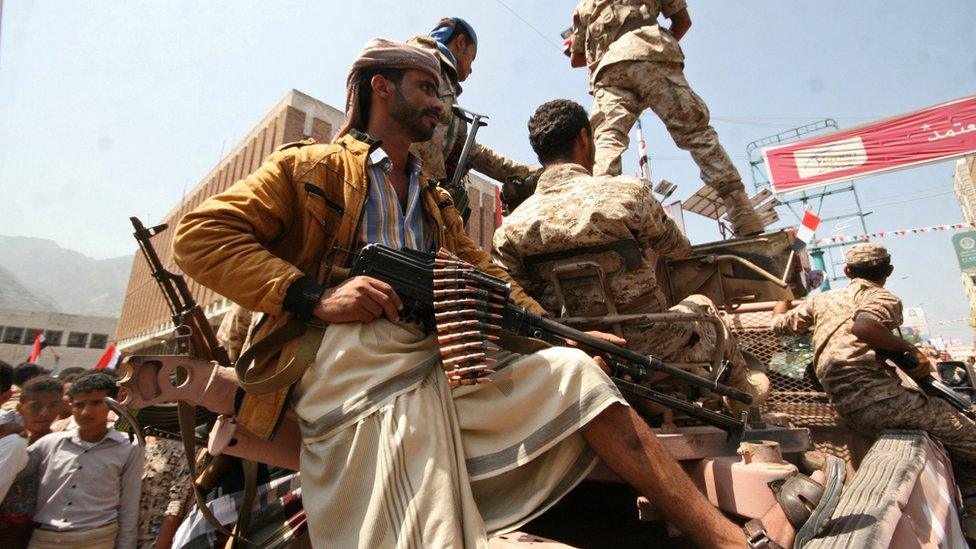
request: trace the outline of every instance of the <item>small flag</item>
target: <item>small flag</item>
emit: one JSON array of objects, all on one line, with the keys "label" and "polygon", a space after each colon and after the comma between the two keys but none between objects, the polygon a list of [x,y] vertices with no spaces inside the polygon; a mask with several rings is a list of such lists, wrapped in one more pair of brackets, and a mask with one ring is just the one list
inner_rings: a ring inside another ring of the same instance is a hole
[{"label": "small flag", "polygon": [[42,350],[46,347],[45,338],[43,334],[40,330],[37,330],[33,344],[31,353],[27,361],[28,362],[32,363],[36,362],[39,358]]},{"label": "small flag", "polygon": [[116,345],[113,343],[107,347],[105,352],[99,360],[95,367],[97,369],[115,369],[116,366],[120,357],[120,353],[117,349]]},{"label": "small flag", "polygon": [[806,211],[800,225],[797,230],[796,238],[792,246],[793,251],[798,252],[804,249],[813,238],[814,234],[820,223],[821,219],[810,212]]}]

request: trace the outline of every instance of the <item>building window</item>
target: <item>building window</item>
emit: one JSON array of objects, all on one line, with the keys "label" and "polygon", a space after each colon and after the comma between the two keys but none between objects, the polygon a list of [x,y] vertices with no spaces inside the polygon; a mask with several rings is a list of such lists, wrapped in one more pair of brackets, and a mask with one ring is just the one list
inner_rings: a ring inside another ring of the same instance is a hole
[{"label": "building window", "polygon": [[79,332],[70,332],[67,343],[67,347],[83,348],[86,346],[88,335],[87,333]]},{"label": "building window", "polygon": [[3,336],[3,343],[12,344],[18,344],[20,343],[24,333],[24,329],[17,327],[6,327]]},{"label": "building window", "polygon": [[63,335],[63,331],[50,330],[46,330],[44,336],[46,345],[54,347],[61,345],[61,340]]},{"label": "building window", "polygon": [[25,345],[33,345],[38,329],[36,328],[27,328],[24,333],[22,343]]},{"label": "building window", "polygon": [[104,334],[92,334],[88,346],[89,348],[98,349],[103,349],[106,347],[108,339],[108,335]]}]

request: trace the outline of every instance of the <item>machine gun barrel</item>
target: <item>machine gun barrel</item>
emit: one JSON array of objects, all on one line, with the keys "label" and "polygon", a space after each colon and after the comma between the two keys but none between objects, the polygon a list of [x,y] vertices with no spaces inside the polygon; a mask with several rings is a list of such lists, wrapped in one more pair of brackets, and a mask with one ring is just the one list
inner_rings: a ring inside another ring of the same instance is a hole
[{"label": "machine gun barrel", "polygon": [[[514,335],[539,339],[555,345],[565,345],[569,340],[594,350],[609,360],[612,369],[618,374],[622,372],[638,380],[647,378],[650,370],[655,370],[738,401],[749,404],[752,400],[751,395],[720,383],[668,365],[653,356],[642,355],[591,335],[533,313],[512,303],[508,297],[510,286],[507,282],[472,268],[463,270],[464,278],[482,288],[506,295],[504,307],[496,313],[502,317],[497,323],[503,331]],[[422,323],[428,330],[434,326],[433,270],[435,263],[435,255],[411,250],[398,250],[378,244],[369,244],[358,254],[350,272],[350,276],[363,275],[373,277],[389,283],[405,303],[400,317]],[[674,408],[729,431],[741,431],[744,425],[742,421],[694,405],[615,377],[614,382],[628,392]]]},{"label": "machine gun barrel", "polygon": [[544,340],[554,344],[564,344],[566,339],[596,350],[624,369],[637,380],[649,377],[648,369],[664,373],[669,376],[750,405],[752,401],[751,395],[718,382],[669,365],[654,356],[640,354],[607,341],[533,313],[512,304],[505,311],[502,326],[510,329],[517,334]]}]

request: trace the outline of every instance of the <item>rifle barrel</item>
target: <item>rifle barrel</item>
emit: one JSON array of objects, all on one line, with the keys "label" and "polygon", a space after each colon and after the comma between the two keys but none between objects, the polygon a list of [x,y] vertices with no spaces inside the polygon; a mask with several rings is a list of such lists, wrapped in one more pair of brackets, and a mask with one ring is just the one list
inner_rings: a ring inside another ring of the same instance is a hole
[{"label": "rifle barrel", "polygon": [[621,390],[685,413],[689,416],[705,421],[728,432],[731,436],[740,435],[745,429],[745,422],[693,404],[628,381],[619,378],[613,377],[614,382]]},{"label": "rifle barrel", "polygon": [[748,404],[752,403],[752,396],[736,389],[720,383],[671,366],[652,356],[642,355],[586,333],[532,313],[524,309],[519,308],[529,324],[538,326],[536,335],[531,332],[533,328],[529,328],[530,337],[544,338],[544,331],[549,331],[559,336],[576,341],[581,344],[620,358],[628,362],[667,374],[672,377],[709,390],[726,397]]}]

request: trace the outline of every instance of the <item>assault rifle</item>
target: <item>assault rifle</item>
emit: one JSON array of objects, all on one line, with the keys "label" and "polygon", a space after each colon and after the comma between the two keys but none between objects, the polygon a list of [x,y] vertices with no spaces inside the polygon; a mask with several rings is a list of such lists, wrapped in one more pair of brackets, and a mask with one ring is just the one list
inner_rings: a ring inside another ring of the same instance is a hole
[{"label": "assault rifle", "polygon": [[[472,268],[459,271],[466,283],[478,288],[477,292],[492,293],[504,296],[503,304],[492,310],[493,319],[491,327],[503,334],[539,340],[555,345],[566,345],[569,340],[582,347],[595,350],[604,358],[611,370],[613,380],[620,389],[634,395],[677,410],[697,419],[725,430],[732,436],[742,435],[745,425],[744,421],[691,403],[623,379],[625,375],[637,382],[648,379],[653,371],[663,372],[674,378],[741,402],[749,404],[753,400],[749,394],[717,382],[668,365],[653,356],[642,355],[570,327],[540,316],[512,303],[508,296],[511,289],[510,284],[503,280]],[[433,274],[439,263],[434,254],[405,249],[399,251],[381,244],[369,244],[358,254],[350,270],[350,276],[364,275],[379,279],[391,285],[403,302],[402,319],[419,323],[428,331],[435,330],[435,291]]]},{"label": "assault rifle", "polygon": [[[158,284],[166,299],[175,329],[177,353],[215,362],[222,366],[231,366],[227,351],[219,342],[204,312],[195,301],[182,275],[172,273],[164,267],[150,239],[168,228],[166,224],[146,228],[137,217],[129,217],[135,231],[133,234],[150,268],[151,274]],[[179,428],[191,479],[196,479],[196,444],[195,429],[197,417],[196,407],[180,400],[177,405]],[[205,519],[219,531],[230,537],[235,537],[234,533],[225,528],[214,516],[205,503],[201,487],[193,480],[193,491],[196,504]],[[245,531],[250,514],[250,500],[241,507],[237,532]],[[246,482],[254,483],[251,477],[255,476],[256,466],[244,463]],[[178,369],[177,384],[183,383],[188,373]],[[215,471],[218,466],[216,462],[212,462],[210,468]],[[133,425],[133,429],[139,429],[139,425]]]},{"label": "assault rifle", "polygon": [[[930,375],[919,378],[912,378],[924,393],[930,396],[943,399],[959,411],[971,419],[976,420],[976,415],[973,411],[971,402],[941,381]],[[908,351],[898,352],[875,350],[877,359],[890,361],[903,371],[908,372],[917,370],[919,363],[915,355]]]},{"label": "assault rifle", "polygon": [[150,238],[165,230],[168,226],[163,224],[147,229],[137,217],[129,217],[135,230],[133,234],[139,245],[141,252],[149,265],[152,276],[157,282],[171,311],[171,316],[175,329],[177,350],[178,354],[191,355],[208,360],[213,360],[224,366],[231,366],[230,361],[226,351],[219,343],[213,330],[203,311],[195,301],[182,275],[178,275],[166,270],[152,244]]}]

